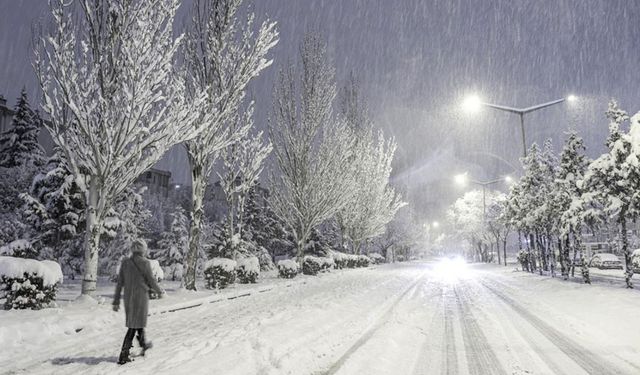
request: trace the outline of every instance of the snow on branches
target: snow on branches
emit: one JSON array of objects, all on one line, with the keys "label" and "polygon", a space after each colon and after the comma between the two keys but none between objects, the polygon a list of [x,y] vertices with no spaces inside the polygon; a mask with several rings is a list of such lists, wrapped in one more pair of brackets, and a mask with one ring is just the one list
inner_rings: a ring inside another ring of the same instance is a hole
[{"label": "snow on branches", "polygon": [[43,107],[50,119],[46,124],[55,144],[65,156],[70,170],[78,179],[84,177],[87,212],[86,216],[87,234],[85,249],[85,263],[82,294],[93,294],[96,286],[99,240],[101,224],[114,201],[138,176],[158,161],[169,148],[197,135],[201,128],[193,126],[194,120],[201,115],[199,108],[208,94],[202,89],[187,97],[184,77],[174,64],[176,54],[181,44],[182,37],[173,38],[174,15],[180,4],[179,0],[136,1],[79,0],[79,17],[74,17],[75,7],[59,0],[50,2],[54,25],[51,34],[41,37],[35,49],[35,67],[43,93]]}]

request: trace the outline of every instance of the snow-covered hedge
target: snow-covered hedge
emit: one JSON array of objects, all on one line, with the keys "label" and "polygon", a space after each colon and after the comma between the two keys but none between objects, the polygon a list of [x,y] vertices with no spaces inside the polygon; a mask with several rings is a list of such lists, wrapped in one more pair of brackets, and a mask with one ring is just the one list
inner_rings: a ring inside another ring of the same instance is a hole
[{"label": "snow-covered hedge", "polygon": [[280,260],[277,264],[279,273],[279,277],[284,278],[293,278],[297,275],[299,271],[299,267],[298,263],[294,260],[290,259],[286,259],[284,260]]},{"label": "snow-covered hedge", "polygon": [[305,256],[303,261],[302,270],[303,274],[310,275],[316,275],[322,271],[327,271],[334,267],[336,262],[331,258],[325,257]]},{"label": "snow-covered hedge", "polygon": [[372,262],[372,263],[376,264],[380,264],[385,262],[385,259],[381,254],[377,253],[371,253],[368,255]]},{"label": "snow-covered hedge", "polygon": [[335,262],[333,258],[327,257],[317,257],[320,261],[320,270],[321,272],[325,271],[329,271],[334,268],[335,268]]},{"label": "snow-covered hedge", "polygon": [[213,258],[205,263],[204,270],[204,274],[207,288],[214,289],[222,289],[235,282],[236,276],[236,263],[234,260],[223,258]]},{"label": "snow-covered hedge", "polygon": [[308,275],[317,275],[321,268],[321,263],[320,258],[313,256],[305,256],[303,259],[302,270],[303,274]]},{"label": "snow-covered hedge", "polygon": [[364,255],[357,255],[355,258],[355,266],[358,267],[367,267],[371,264],[371,260],[368,256]]},{"label": "snow-covered hedge", "polygon": [[239,283],[256,283],[258,277],[260,272],[260,263],[258,257],[248,257],[244,258],[240,258],[237,262],[237,266],[236,271]]},{"label": "snow-covered hedge", "polygon": [[348,262],[351,255],[344,253],[335,251],[331,253],[331,255],[334,261],[336,270],[337,269],[341,269],[349,267],[348,266]]},{"label": "snow-covered hedge", "polygon": [[0,256],[0,303],[3,303],[5,309],[40,309],[46,306],[55,300],[57,288],[58,284],[63,281],[63,275],[60,267],[58,263],[51,261],[40,261],[14,257]]},{"label": "snow-covered hedge", "polygon": [[37,256],[37,252],[29,241],[24,239],[15,240],[4,246],[0,247],[0,256],[4,256],[24,258],[35,259]]}]

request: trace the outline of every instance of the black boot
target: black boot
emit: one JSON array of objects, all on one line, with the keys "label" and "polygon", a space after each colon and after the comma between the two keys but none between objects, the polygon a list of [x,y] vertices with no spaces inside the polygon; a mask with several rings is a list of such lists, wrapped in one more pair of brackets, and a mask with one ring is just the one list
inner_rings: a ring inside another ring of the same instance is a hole
[{"label": "black boot", "polygon": [[151,349],[153,346],[152,342],[147,342],[145,339],[145,333],[143,329],[138,330],[138,334],[137,338],[139,343],[142,350],[140,355],[144,357],[146,350]]},{"label": "black boot", "polygon": [[120,354],[119,359],[117,363],[120,365],[122,365],[132,361],[132,360],[130,357],[129,348],[123,348]]}]

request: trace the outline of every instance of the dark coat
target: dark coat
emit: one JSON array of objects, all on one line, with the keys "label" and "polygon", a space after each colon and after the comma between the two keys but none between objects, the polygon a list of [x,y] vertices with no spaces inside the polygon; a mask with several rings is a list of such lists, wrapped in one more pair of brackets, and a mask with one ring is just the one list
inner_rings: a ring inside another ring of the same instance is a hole
[{"label": "dark coat", "polygon": [[126,327],[131,328],[145,328],[147,320],[149,295],[149,290],[153,289],[159,296],[163,291],[158,285],[153,275],[149,261],[140,255],[135,254],[128,258],[124,259],[121,265],[113,303],[115,305],[119,305],[122,288],[124,287],[124,303],[126,318]]}]

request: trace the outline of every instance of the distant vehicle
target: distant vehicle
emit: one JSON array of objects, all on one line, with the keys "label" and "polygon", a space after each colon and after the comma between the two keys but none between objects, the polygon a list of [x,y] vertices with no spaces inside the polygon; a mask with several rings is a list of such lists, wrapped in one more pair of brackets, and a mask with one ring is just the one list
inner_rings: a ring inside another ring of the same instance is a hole
[{"label": "distant vehicle", "polygon": [[616,255],[609,253],[600,253],[593,256],[590,261],[589,264],[590,267],[595,267],[601,269],[623,269],[622,263]]},{"label": "distant vehicle", "polygon": [[640,249],[637,249],[633,251],[631,258],[633,270],[634,273],[640,273]]}]

